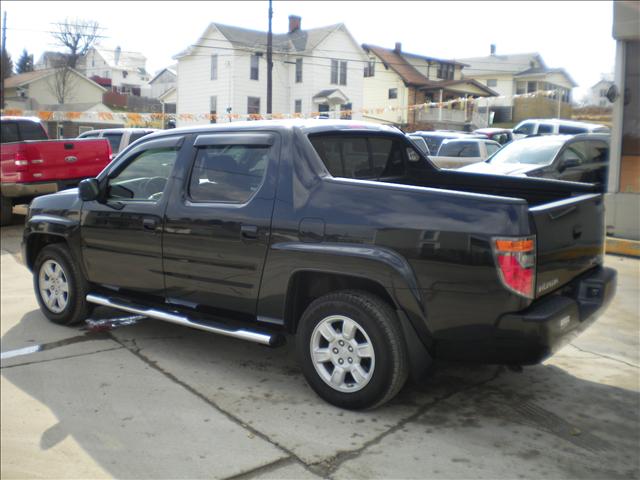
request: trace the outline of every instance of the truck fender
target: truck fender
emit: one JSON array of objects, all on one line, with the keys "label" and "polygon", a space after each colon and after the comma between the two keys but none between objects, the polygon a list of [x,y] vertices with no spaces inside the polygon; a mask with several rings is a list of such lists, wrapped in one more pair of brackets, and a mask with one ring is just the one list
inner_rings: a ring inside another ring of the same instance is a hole
[{"label": "truck fender", "polygon": [[42,242],[37,241],[38,238],[47,238],[44,244],[61,242],[65,242],[69,248],[71,254],[78,264],[85,275],[84,267],[81,261],[81,253],[79,250],[80,241],[79,237],[80,231],[78,222],[72,219],[44,214],[37,214],[28,219],[25,225],[25,229],[23,237],[23,258],[26,266],[31,270],[37,254],[33,250],[42,248]]}]

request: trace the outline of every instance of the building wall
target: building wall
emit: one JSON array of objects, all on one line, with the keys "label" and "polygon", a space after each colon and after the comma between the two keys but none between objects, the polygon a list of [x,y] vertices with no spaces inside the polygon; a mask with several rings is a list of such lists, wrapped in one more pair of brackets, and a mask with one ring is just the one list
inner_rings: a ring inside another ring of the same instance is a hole
[{"label": "building wall", "polygon": [[[72,75],[72,79],[69,85],[68,94],[65,99],[65,103],[100,103],[102,100],[103,89],[87,81],[76,75]],[[52,75],[35,81],[28,85],[27,97],[31,98],[42,104],[59,104],[58,100],[53,91],[53,87],[55,84],[55,76]],[[7,97],[9,91],[7,89]]]},{"label": "building wall", "polygon": [[176,85],[177,80],[175,75],[165,69],[154,81],[149,83],[149,95],[153,98],[157,98],[168,90]]},{"label": "building wall", "polygon": [[[409,89],[397,73],[390,68],[386,68],[376,55],[375,73],[373,77],[363,78],[364,93],[363,98],[363,108],[373,110],[377,108],[394,107],[407,107],[409,99]],[[367,120],[383,123],[391,123],[406,124],[408,121],[407,114],[407,110],[404,109],[396,112],[388,111],[380,113],[373,111],[363,116]],[[388,93],[390,88],[396,88],[398,92],[397,99],[388,99]]]}]

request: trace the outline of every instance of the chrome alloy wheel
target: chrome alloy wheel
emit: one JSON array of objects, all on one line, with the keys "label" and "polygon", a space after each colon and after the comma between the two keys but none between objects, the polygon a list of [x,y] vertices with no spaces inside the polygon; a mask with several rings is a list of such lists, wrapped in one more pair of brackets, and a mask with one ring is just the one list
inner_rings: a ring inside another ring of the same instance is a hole
[{"label": "chrome alloy wheel", "polygon": [[365,387],[371,379],[375,368],[375,356],[372,342],[364,329],[355,321],[345,316],[339,315],[332,315],[321,320],[316,326],[311,336],[310,345],[311,358],[316,371],[323,381],[337,391],[350,393],[358,391]]},{"label": "chrome alloy wheel", "polygon": [[69,283],[64,271],[58,262],[52,260],[46,260],[41,266],[39,273],[39,277],[38,282],[40,295],[47,308],[54,313],[61,313],[67,306],[69,299]]}]

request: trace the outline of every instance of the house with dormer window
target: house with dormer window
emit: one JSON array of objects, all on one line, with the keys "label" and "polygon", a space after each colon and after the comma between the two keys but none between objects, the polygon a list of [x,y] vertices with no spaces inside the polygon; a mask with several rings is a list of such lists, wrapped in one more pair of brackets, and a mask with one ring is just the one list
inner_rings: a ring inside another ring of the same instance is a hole
[{"label": "house with dormer window", "polygon": [[[267,114],[267,33],[218,23],[211,23],[195,43],[174,57],[177,62],[177,82],[176,86],[178,125],[239,120],[245,120],[248,115],[256,117]],[[342,23],[325,27],[302,30],[300,17],[291,15],[287,32],[273,34],[273,77],[272,114],[280,115],[326,116],[336,118],[358,118],[363,99],[363,66],[367,57],[362,49]]]},{"label": "house with dormer window", "polygon": [[94,81],[109,90],[123,94],[137,96],[144,96],[148,95],[150,76],[146,69],[146,58],[142,53],[123,50],[119,45],[114,50],[103,47],[93,47],[78,61],[78,69]]}]

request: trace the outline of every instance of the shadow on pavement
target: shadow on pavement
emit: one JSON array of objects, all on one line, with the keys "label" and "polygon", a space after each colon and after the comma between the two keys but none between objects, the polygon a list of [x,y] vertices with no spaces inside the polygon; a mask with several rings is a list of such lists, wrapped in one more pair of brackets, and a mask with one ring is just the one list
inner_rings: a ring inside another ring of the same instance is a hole
[{"label": "shadow on pavement", "polygon": [[[446,431],[462,446],[484,435],[515,445],[522,441],[545,457],[544,462],[556,462],[567,477],[632,477],[640,474],[636,449],[640,441],[639,393],[581,379],[556,366],[546,365],[527,368],[520,374],[507,371],[501,367],[439,363],[432,377],[419,385],[408,384],[391,404],[371,412],[347,412],[327,405],[306,386],[291,347],[273,349],[144,319],[140,324],[112,331],[110,335],[124,349],[1,369],[4,378],[49,408],[59,421],[42,433],[40,448],[46,451],[71,435],[94,460],[114,477],[198,477],[198,459],[190,458],[186,449],[197,432],[180,427],[170,417],[183,414],[184,405],[171,403],[174,396],[167,396],[168,386],[197,394],[244,425],[248,425],[300,456],[319,462],[332,451],[330,444],[338,445],[331,454],[338,458],[346,452],[367,446],[358,440],[358,435],[373,439],[408,423],[421,427],[422,442],[429,443],[431,438]],[[31,331],[46,319],[32,311],[1,339],[4,345],[24,345]],[[527,463],[542,459],[521,457],[522,471],[527,472]],[[316,456],[308,453],[313,446],[324,454]],[[331,430],[337,437],[331,440],[323,436]],[[249,451],[228,454],[252,455]],[[419,470],[405,476],[421,475]]]}]

